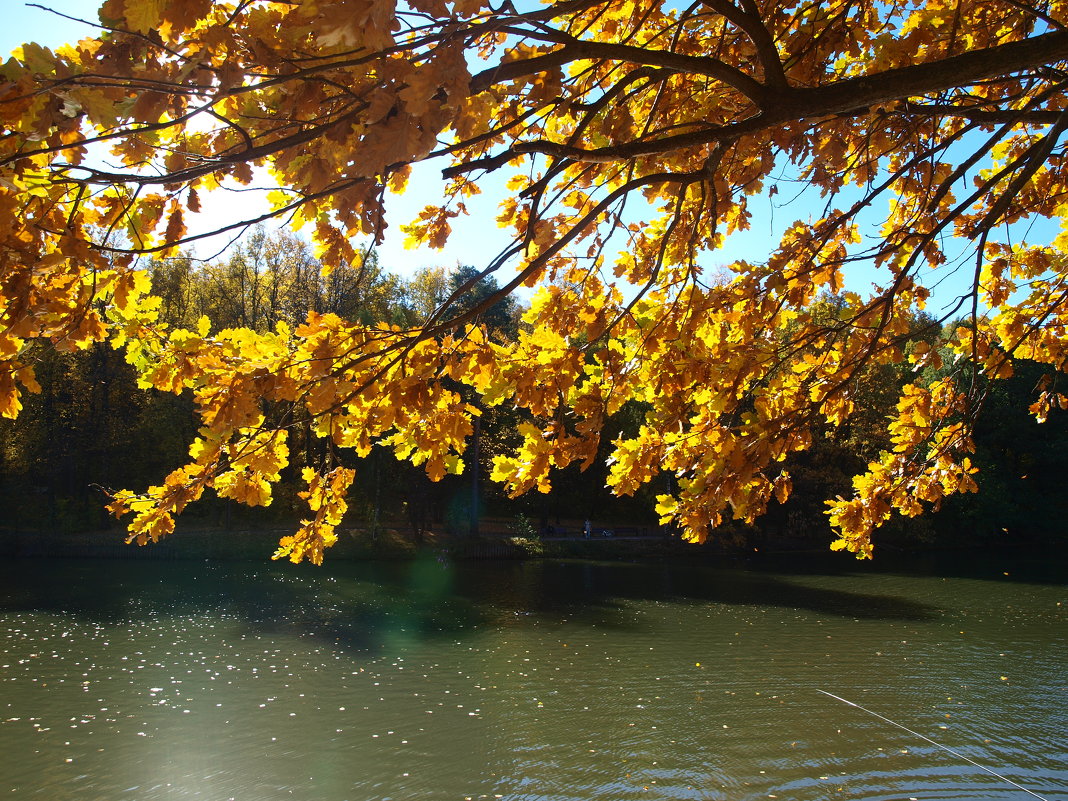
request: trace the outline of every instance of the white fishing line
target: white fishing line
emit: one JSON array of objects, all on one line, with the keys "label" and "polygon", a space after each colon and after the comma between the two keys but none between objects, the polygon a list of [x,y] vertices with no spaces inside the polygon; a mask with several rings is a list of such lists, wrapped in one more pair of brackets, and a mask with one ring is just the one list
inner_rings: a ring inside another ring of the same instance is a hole
[{"label": "white fishing line", "polygon": [[821,689],[816,690],[820,693],[865,712],[913,735],[957,757],[1042,801],[1048,801],[1048,799],[1010,779],[982,765],[968,757],[948,747],[937,742],[926,736],[865,707]]}]

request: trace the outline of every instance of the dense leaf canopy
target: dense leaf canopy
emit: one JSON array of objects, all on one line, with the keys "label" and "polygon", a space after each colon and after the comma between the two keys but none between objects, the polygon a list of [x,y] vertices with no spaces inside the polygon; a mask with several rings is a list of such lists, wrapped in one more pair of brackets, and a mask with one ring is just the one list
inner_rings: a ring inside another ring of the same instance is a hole
[{"label": "dense leaf canopy", "polygon": [[[896,512],[913,516],[948,494],[974,489],[970,431],[989,379],[1008,376],[1019,357],[1050,365],[1031,408],[1040,419],[1065,402],[1052,377],[1066,366],[1064,235],[1029,246],[1018,233],[1030,219],[1061,217],[1068,194],[1062,138],[1068,123],[1068,5],[1060,0],[827,0],[698,0],[690,4],[580,0],[540,4],[475,0],[243,0],[106,0],[98,13],[103,34],[56,51],[28,43],[0,71],[0,412],[12,418],[35,383],[26,345],[41,337],[66,350],[109,338],[139,370],[143,387],[193,393],[203,425],[186,464],[143,493],[119,492],[111,507],[132,514],[131,536],[144,543],[170,533],[175,515],[207,489],[252,504],[266,504],[287,456],[286,408],[312,416],[316,434],[360,455],[382,442],[437,477],[458,470],[478,410],[506,402],[529,412],[518,450],[496,461],[494,476],[516,493],[551,488],[552,468],[595,459],[604,420],[628,402],[639,403],[645,418],[636,436],[615,440],[608,483],[630,494],[663,470],[676,477],[657,510],[697,540],[728,516],[751,521],[792,488],[781,462],[853,415],[865,373],[880,364],[957,359],[960,369],[906,385],[889,426],[889,447],[854,482],[856,496],[829,502],[836,547],[870,555],[872,530]],[[514,245],[482,265],[508,294],[522,285],[538,287],[517,338],[503,343],[473,322],[500,297],[458,303],[479,281],[476,273],[419,328],[368,326],[327,314],[273,330],[169,330],[159,323],[140,255],[173,253],[196,238],[186,232],[206,192],[271,176],[270,213],[308,229],[325,265],[357,262],[361,243],[384,237],[384,205],[421,161],[441,165],[447,190],[403,230],[413,242],[441,246],[472,195],[500,187],[496,224],[512,232]],[[351,468],[331,461],[306,473],[311,514],[278,554],[319,561],[344,510]],[[757,264],[732,259],[730,235],[750,227],[752,200],[774,194],[782,181],[803,181],[823,198],[788,210],[797,218]],[[910,326],[930,294],[920,277],[965,270],[967,286],[943,338],[909,344]],[[875,290],[861,295],[847,279],[857,268],[875,269]],[[815,314],[814,303],[828,292],[841,294],[837,315]]]}]

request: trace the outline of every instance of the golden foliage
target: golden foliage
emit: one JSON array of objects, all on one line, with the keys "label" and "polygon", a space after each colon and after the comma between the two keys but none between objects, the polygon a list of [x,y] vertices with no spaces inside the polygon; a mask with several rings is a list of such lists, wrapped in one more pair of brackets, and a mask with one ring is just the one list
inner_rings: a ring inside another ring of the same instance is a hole
[{"label": "golden foliage", "polygon": [[[119,492],[110,508],[135,515],[130,536],[142,543],[168,534],[175,515],[206,488],[250,504],[267,504],[287,456],[284,433],[266,424],[262,409],[272,404],[298,406],[314,419],[314,433],[361,455],[381,441],[437,478],[458,471],[476,409],[461,402],[456,383],[476,391],[485,405],[509,402],[535,415],[514,455],[498,459],[493,474],[514,492],[549,489],[551,469],[594,459],[604,419],[630,400],[648,409],[638,435],[614,439],[609,485],[630,494],[664,470],[676,476],[678,492],[658,499],[660,517],[699,541],[726,516],[751,521],[792,490],[780,462],[810,445],[815,426],[842,427],[856,411],[857,386],[869,367],[903,362],[933,368],[954,357],[962,368],[937,381],[907,385],[888,429],[889,448],[855,483],[855,497],[830,502],[837,547],[871,555],[871,532],[894,511],[911,516],[951,493],[975,489],[969,433],[985,379],[1006,378],[1016,357],[1037,360],[1060,372],[1068,366],[1066,233],[1046,244],[1022,245],[1008,225],[1037,218],[1064,219],[1068,192],[1061,138],[1068,124],[1063,66],[1068,57],[1068,8],[998,0],[794,3],[789,0],[711,0],[684,9],[647,2],[562,2],[524,11],[474,0],[215,3],[204,0],[106,0],[99,13],[112,32],[56,51],[27,43],[0,70],[0,415],[17,416],[22,392],[36,389],[26,344],[40,338],[70,350],[109,338],[139,370],[142,386],[194,395],[204,427],[187,464],[141,495]],[[432,313],[417,331],[370,327],[315,313],[291,332],[165,330],[134,257],[172,252],[187,242],[205,193],[266,174],[286,190],[271,195],[273,211],[307,227],[326,266],[357,258],[353,237],[383,238],[385,189],[403,190],[413,163],[440,162],[449,184],[403,231],[412,243],[440,247],[487,175],[508,165],[519,170],[501,199],[496,222],[514,235],[515,246],[489,267],[516,270],[503,287],[539,286],[520,337],[503,345],[466,326],[478,310],[448,321]],[[751,226],[755,201],[777,195],[780,181],[801,181],[826,202],[822,213],[805,208],[761,263],[728,262],[723,280],[710,281],[708,257]],[[975,278],[963,299],[964,321],[943,340],[906,347],[912,315],[930,297],[922,274],[960,261],[972,255]],[[275,556],[319,561],[345,508],[350,469],[334,467],[306,475],[312,517]],[[878,285],[867,296],[842,291],[861,260],[878,269]],[[1031,409],[1039,419],[1067,402],[1050,384]],[[814,311],[828,291],[843,301],[833,316]]]}]

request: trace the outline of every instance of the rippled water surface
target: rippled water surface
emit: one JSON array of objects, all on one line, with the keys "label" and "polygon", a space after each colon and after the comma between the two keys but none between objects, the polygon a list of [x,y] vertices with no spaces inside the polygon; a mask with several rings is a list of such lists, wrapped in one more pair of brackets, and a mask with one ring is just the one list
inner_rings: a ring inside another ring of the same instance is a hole
[{"label": "rippled water surface", "polygon": [[[549,562],[449,564],[432,559],[407,564],[371,565],[336,564],[315,570],[282,565],[24,560],[0,566],[0,798],[72,801],[478,799],[900,799],[1009,799],[1033,797],[964,760],[964,756],[1049,799],[1068,799],[1068,592],[1059,572],[990,564],[967,577],[848,572]],[[818,690],[848,699],[959,752],[959,757]]]}]

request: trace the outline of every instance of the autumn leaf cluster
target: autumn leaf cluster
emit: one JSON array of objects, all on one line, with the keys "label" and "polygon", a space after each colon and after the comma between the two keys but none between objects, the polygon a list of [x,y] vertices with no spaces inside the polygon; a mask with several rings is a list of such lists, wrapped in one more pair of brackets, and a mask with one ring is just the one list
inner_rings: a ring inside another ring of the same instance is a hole
[{"label": "autumn leaf cluster", "polygon": [[[314,433],[358,457],[380,442],[437,476],[458,472],[479,408],[511,403],[527,415],[516,451],[497,460],[493,477],[515,493],[551,490],[553,469],[594,460],[607,418],[631,401],[646,411],[638,435],[614,439],[608,485],[626,495],[668,470],[678,490],[658,498],[660,517],[700,541],[726,517],[751,521],[792,491],[783,461],[851,418],[866,371],[884,364],[958,364],[935,383],[909,382],[887,427],[888,447],[855,481],[855,496],[829,502],[836,547],[870,556],[873,530],[895,512],[911,517],[954,493],[974,490],[971,430],[988,381],[1007,377],[1020,357],[1050,366],[1031,411],[1040,419],[1067,404],[1055,377],[1066,367],[1065,233],[1031,245],[1020,235],[1033,220],[1064,218],[1068,10],[1063,2],[702,0],[691,5],[575,0],[537,5],[477,0],[218,2],[207,0],[107,0],[98,11],[103,33],[55,51],[29,43],[0,67],[0,413],[13,418],[35,382],[26,344],[41,338],[67,350],[110,339],[139,370],[143,387],[194,395],[203,425],[187,464],[144,492],[118,492],[111,509],[132,515],[131,538],[153,541],[173,530],[174,516],[205,491],[264,505],[287,459],[284,415],[265,416],[265,407],[298,408],[314,420]],[[501,187],[495,223],[512,234],[514,244],[484,264],[506,294],[523,285],[536,288],[519,337],[503,343],[477,324],[482,307],[431,316],[417,328],[363,325],[327,314],[269,332],[166,329],[137,257],[177,252],[206,230],[191,226],[207,193],[269,181],[269,212],[307,230],[324,264],[357,263],[362,245],[383,240],[385,205],[421,162],[438,163],[448,183],[403,231],[412,244],[443,245],[474,195]],[[306,475],[309,518],[278,554],[320,560],[344,509],[348,468],[328,463]],[[760,260],[737,260],[731,235],[749,230],[756,209],[788,191],[804,185],[820,202],[777,210],[795,215]],[[965,275],[958,303],[938,315],[958,322],[938,341],[910,344],[910,324],[944,275]],[[827,291],[844,300],[832,319],[815,311]],[[861,266],[878,276],[870,292],[849,279]]]}]

